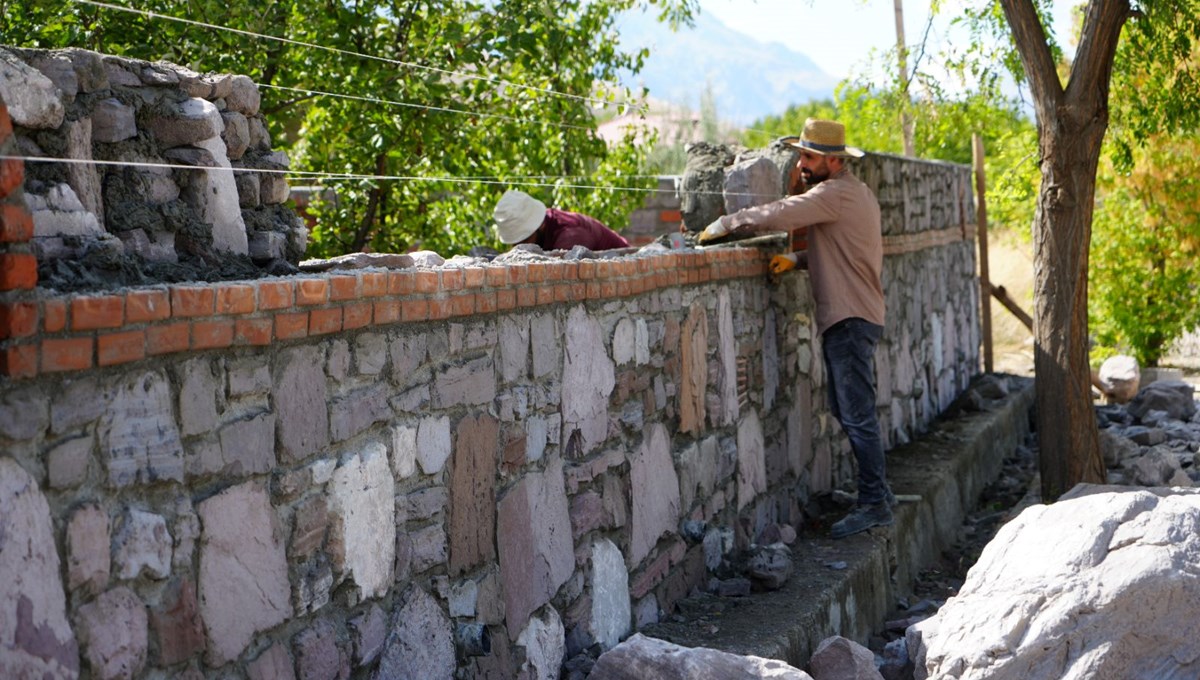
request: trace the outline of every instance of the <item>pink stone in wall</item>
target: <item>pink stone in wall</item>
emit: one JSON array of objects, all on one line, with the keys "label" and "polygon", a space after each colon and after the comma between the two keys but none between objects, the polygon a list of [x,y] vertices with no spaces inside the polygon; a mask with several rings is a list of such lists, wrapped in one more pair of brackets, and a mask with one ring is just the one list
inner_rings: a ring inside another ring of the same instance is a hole
[{"label": "pink stone in wall", "polygon": [[248,482],[228,489],[201,502],[197,507],[202,526],[199,572],[200,611],[209,641],[206,659],[210,665],[219,667],[238,657],[256,633],[279,624],[292,616],[287,566],[282,539],[283,533],[266,491],[260,482]]},{"label": "pink stone in wall", "polygon": [[672,460],[670,438],[664,426],[660,423],[649,426],[642,447],[631,457],[632,511],[629,563],[636,566],[649,554],[662,534],[674,532],[680,516],[679,480]]},{"label": "pink stone in wall", "polygon": [[139,597],[129,588],[122,586],[105,593],[79,609],[79,629],[93,677],[107,680],[120,678],[124,679],[137,677],[146,665],[148,647],[148,633],[146,609]]},{"label": "pink stone in wall", "polygon": [[61,581],[59,558],[55,547],[49,507],[35,480],[11,458],[0,458],[0,573],[5,575],[0,580],[0,678],[76,678],[79,673],[79,655],[75,638],[66,616],[66,600]]},{"label": "pink stone in wall", "polygon": [[530,615],[547,602],[574,571],[574,558],[567,499],[564,484],[561,460],[553,460],[544,471],[527,474],[511,488],[498,504],[497,531],[502,584],[504,593],[506,622],[510,637],[515,637],[524,627]]}]

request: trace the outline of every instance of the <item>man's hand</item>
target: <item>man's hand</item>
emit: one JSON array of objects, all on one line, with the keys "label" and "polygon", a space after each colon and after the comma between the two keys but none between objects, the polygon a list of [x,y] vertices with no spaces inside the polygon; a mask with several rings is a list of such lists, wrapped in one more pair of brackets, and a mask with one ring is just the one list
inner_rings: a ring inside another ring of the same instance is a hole
[{"label": "man's hand", "polygon": [[719,238],[729,233],[730,229],[724,226],[721,219],[718,218],[707,226],[700,234],[697,241],[702,244]]},{"label": "man's hand", "polygon": [[772,275],[780,275],[797,267],[798,257],[794,252],[789,254],[782,254],[773,256],[769,264],[769,269]]}]

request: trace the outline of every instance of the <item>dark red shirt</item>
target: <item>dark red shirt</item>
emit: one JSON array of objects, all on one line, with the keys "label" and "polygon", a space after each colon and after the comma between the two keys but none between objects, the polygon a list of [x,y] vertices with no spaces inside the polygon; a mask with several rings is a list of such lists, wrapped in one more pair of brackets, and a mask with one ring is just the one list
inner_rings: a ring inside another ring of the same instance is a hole
[{"label": "dark red shirt", "polygon": [[587,215],[565,211],[549,207],[541,229],[537,234],[533,241],[544,250],[568,250],[577,245],[581,245],[595,251],[628,247],[628,241],[594,218]]}]

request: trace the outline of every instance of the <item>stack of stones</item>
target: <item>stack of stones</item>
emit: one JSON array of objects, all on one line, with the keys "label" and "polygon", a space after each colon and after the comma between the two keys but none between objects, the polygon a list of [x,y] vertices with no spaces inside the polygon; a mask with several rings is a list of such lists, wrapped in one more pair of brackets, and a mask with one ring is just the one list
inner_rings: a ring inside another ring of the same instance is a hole
[{"label": "stack of stones", "polygon": [[149,263],[253,261],[259,265],[280,261],[298,262],[306,246],[307,229],[285,203],[290,191],[283,174],[290,165],[286,154],[271,150],[271,141],[260,108],[260,93],[253,80],[243,75],[202,75],[172,64],[114,57],[78,49],[42,50],[0,48],[0,98],[7,102],[13,121],[18,155],[69,160],[26,163],[25,196],[34,221],[33,245],[40,264],[98,254],[110,260]]}]

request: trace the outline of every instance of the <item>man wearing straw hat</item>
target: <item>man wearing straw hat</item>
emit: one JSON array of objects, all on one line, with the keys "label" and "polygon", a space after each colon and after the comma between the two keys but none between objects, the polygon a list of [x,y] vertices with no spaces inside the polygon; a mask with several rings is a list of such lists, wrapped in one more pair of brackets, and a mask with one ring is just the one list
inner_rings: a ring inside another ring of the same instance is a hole
[{"label": "man wearing straw hat", "polygon": [[594,251],[628,247],[628,241],[591,216],[546,207],[541,201],[519,190],[508,190],[502,196],[494,210],[495,227],[498,238],[505,244],[533,243],[545,250],[568,250],[579,244]]},{"label": "man wearing straw hat", "polygon": [[893,522],[894,497],[886,480],[885,460],[876,409],[876,388],[873,356],[885,323],[885,306],[881,283],[882,243],[879,202],[869,188],[849,171],[846,158],[860,158],[864,152],[846,145],[844,125],[836,122],[809,118],[798,140],[787,142],[800,150],[799,170],[809,189],[804,193],[721,217],[704,230],[698,239],[702,244],[744,227],[748,231],[774,231],[808,227],[808,251],[774,256],[768,268],[777,276],[798,266],[809,270],[815,305],[816,329],[822,343],[831,408],[849,438],[858,466],[858,501],[855,509],[831,527],[832,537],[839,538]]}]

